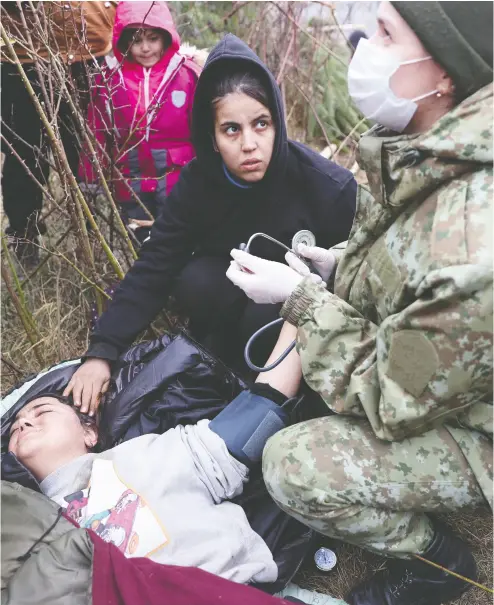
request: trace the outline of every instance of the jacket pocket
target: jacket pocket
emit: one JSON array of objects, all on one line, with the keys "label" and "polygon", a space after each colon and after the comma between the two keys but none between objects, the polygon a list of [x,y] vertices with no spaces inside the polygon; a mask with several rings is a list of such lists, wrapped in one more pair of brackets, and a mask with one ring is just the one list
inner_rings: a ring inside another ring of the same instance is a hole
[{"label": "jacket pocket", "polygon": [[388,316],[396,311],[396,304],[401,295],[404,285],[404,280],[399,269],[393,261],[387,248],[386,240],[384,236],[377,240],[370,249],[367,257],[360,269],[356,284],[360,283],[359,292],[352,288],[352,300],[357,295],[359,301],[358,308],[363,315],[375,323],[380,323]]},{"label": "jacket pocket", "polygon": [[181,147],[170,149],[168,150],[169,162],[169,166],[176,166],[181,168],[191,161],[195,156],[194,150],[192,145],[188,144]]},{"label": "jacket pocket", "polygon": [[157,177],[156,193],[157,201],[164,201],[178,179],[179,172],[189,161],[193,159],[195,155],[192,145],[188,144],[177,148],[169,149],[153,149],[152,154]]},{"label": "jacket pocket", "polygon": [[453,180],[439,192],[432,226],[431,241],[431,254],[434,260],[444,264],[460,264],[469,262],[466,233],[466,209],[469,184],[466,180]]}]

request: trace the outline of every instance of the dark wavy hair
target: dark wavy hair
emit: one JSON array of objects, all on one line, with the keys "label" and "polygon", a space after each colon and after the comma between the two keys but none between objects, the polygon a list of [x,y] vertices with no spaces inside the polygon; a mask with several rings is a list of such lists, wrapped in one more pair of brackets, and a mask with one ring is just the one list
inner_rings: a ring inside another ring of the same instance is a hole
[{"label": "dark wavy hair", "polygon": [[47,396],[56,398],[60,402],[69,406],[72,407],[82,425],[85,426],[97,426],[98,422],[96,416],[91,416],[88,414],[81,412],[79,408],[76,406],[74,404],[72,396],[55,395],[50,394],[46,395],[41,395],[42,398]]}]

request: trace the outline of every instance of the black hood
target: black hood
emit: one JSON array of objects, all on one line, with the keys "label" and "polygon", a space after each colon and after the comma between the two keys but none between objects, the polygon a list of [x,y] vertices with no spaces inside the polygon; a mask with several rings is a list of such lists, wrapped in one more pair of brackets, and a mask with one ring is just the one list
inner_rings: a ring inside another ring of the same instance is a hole
[{"label": "black hood", "polygon": [[281,92],[272,74],[255,53],[241,40],[232,34],[227,34],[211,51],[198,81],[194,99],[192,117],[192,139],[199,165],[210,175],[217,175],[223,178],[223,173],[221,156],[213,148],[212,131],[211,92],[211,83],[224,74],[225,69],[236,63],[240,66],[244,64],[251,71],[257,74],[266,88],[269,97],[270,107],[276,130],[275,142],[271,161],[267,172],[261,182],[265,183],[272,180],[274,176],[279,178],[284,170],[288,153],[288,144]]}]

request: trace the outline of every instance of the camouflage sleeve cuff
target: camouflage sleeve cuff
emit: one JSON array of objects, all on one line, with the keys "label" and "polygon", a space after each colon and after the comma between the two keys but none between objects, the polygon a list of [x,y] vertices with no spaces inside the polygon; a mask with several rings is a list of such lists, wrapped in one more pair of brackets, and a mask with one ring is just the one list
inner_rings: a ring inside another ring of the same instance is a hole
[{"label": "camouflage sleeve cuff", "polygon": [[311,279],[307,277],[301,282],[292,293],[283,306],[280,314],[287,322],[297,327],[308,309],[319,297],[321,286],[313,283]]}]

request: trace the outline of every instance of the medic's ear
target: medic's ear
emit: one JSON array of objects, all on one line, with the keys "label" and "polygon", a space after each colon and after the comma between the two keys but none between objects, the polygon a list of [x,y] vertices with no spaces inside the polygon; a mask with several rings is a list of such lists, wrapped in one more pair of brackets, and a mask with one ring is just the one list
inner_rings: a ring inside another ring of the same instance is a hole
[{"label": "medic's ear", "polygon": [[218,149],[214,135],[212,135],[212,139],[213,149],[216,153],[219,153],[219,149]]},{"label": "medic's ear", "polygon": [[449,97],[453,99],[456,93],[455,86],[450,76],[444,71],[439,81],[436,85],[437,93],[437,97]]}]

